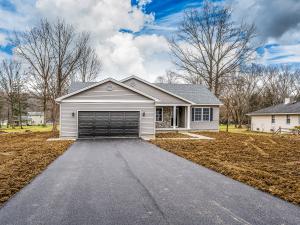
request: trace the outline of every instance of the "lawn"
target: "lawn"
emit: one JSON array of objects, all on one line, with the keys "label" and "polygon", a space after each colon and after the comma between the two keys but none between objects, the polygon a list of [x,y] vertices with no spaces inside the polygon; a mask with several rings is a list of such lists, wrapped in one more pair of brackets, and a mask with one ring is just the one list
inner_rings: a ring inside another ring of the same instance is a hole
[{"label": "lawn", "polygon": [[14,132],[24,132],[28,131],[37,132],[48,132],[52,130],[52,125],[47,125],[46,127],[39,125],[41,126],[23,126],[23,129],[20,128],[22,127],[17,127],[13,128],[9,127],[9,128],[4,127],[0,128],[0,131],[5,132],[9,133]]},{"label": "lawn", "polygon": [[[235,125],[230,124],[229,127],[228,131],[230,132],[237,133],[245,133],[250,132],[252,131],[248,131],[247,128],[243,127],[244,128],[239,128],[235,127]],[[219,129],[221,131],[226,131],[226,126],[227,128],[226,124],[220,124]]]},{"label": "lawn", "polygon": [[45,141],[49,138],[53,136],[51,132],[30,132],[26,133],[18,133],[0,134],[0,185],[0,205],[27,184],[37,175],[42,171],[54,160],[66,150],[72,143],[72,141]]},{"label": "lawn", "polygon": [[214,140],[159,140],[152,140],[151,142],[168,151],[199,164],[242,182],[296,204],[300,204],[300,137],[294,136],[253,135],[249,134],[220,132],[218,133],[201,132],[200,134],[215,138]]}]

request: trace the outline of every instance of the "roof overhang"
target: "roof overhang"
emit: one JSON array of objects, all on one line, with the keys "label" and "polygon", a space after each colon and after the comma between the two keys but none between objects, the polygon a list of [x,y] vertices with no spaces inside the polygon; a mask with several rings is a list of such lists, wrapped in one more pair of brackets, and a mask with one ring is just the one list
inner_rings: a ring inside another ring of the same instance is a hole
[{"label": "roof overhang", "polygon": [[282,113],[249,113],[245,115],[250,116],[263,116],[278,115],[300,115],[300,112],[296,113],[298,112],[294,113],[284,112]]},{"label": "roof overhang", "polygon": [[[130,90],[141,95],[150,99],[154,101],[159,101],[159,100],[153,97],[142,92],[120,82],[112,78],[108,78],[101,81],[89,86],[78,90],[65,95],[55,99],[55,101],[59,103],[67,100],[63,100],[65,99],[75,95],[90,89],[98,86],[105,83],[110,82],[114,83],[125,88]],[[84,102],[88,102],[88,99],[87,101]]]},{"label": "roof overhang", "polygon": [[172,96],[182,100],[191,104],[195,104],[195,103],[182,97],[168,91],[164,89],[159,87],[156,85],[149,82],[134,75],[130,76],[119,81],[121,82],[122,82],[122,83],[131,79],[135,79],[148,85],[159,90],[168,94]]}]

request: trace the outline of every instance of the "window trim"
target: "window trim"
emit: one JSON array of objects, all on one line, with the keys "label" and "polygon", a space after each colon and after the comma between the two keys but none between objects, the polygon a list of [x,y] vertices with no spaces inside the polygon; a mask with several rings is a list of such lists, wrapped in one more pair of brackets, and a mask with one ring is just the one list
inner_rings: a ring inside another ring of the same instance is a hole
[{"label": "window trim", "polygon": [[[193,107],[194,110],[192,110],[192,120],[193,118],[192,122],[199,122],[203,121],[205,122],[209,121],[210,123],[211,119],[210,121],[211,115],[211,111],[210,107]],[[195,109],[201,109],[201,115],[200,120],[196,120],[195,115]],[[208,120],[203,120],[203,109],[208,109]]]},{"label": "window trim", "polygon": [[[156,107],[155,121],[158,122],[163,122],[163,112],[164,114],[163,110],[164,111],[163,108],[164,107]],[[161,109],[161,120],[157,120],[157,109]]]}]

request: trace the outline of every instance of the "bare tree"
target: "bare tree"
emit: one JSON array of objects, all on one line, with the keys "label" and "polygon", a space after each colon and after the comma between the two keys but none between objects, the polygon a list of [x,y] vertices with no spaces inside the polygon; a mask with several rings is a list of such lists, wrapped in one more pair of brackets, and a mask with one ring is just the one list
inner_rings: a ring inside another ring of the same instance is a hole
[{"label": "bare tree", "polygon": [[67,24],[63,21],[57,20],[55,24],[52,25],[52,31],[50,40],[51,44],[51,51],[53,59],[53,63],[54,73],[50,80],[50,90],[52,105],[52,109],[53,131],[57,131],[57,123],[59,111],[59,108],[55,101],[56,98],[66,93],[69,84],[71,79],[77,72],[80,66],[80,59],[84,56],[84,52],[87,48],[89,41],[90,36],[85,33],[77,33],[73,26]]},{"label": "bare tree", "polygon": [[206,1],[203,5],[201,11],[191,10],[186,12],[184,19],[179,28],[176,38],[173,38],[170,42],[171,51],[175,57],[175,63],[179,69],[185,71],[187,75],[182,78],[191,83],[204,83],[217,96],[219,96],[227,76],[229,76],[235,71],[244,63],[251,58],[255,50],[252,42],[255,35],[255,26],[242,23],[239,25],[234,24],[231,19],[231,9],[220,6]]},{"label": "bare tree", "polygon": [[79,69],[78,73],[76,77],[76,80],[83,82],[95,81],[97,78],[101,70],[102,65],[100,60],[95,52],[95,50],[88,46],[83,52],[82,57],[80,57],[79,64]]},{"label": "bare tree", "polygon": [[263,92],[264,104],[262,107],[270,106],[271,105],[275,105],[283,102],[284,98],[292,96],[295,94],[296,82],[297,73],[294,72],[290,66],[286,65],[281,65],[283,66],[271,66],[265,67],[264,72],[263,80],[264,90]]},{"label": "bare tree", "polygon": [[176,73],[172,71],[168,70],[167,70],[165,75],[163,76],[158,76],[155,82],[158,83],[170,83],[168,84],[178,83],[179,77],[180,76]]},{"label": "bare tree", "polygon": [[53,124],[53,131],[57,131],[57,126],[59,107],[56,103],[55,99],[66,93],[68,87],[72,78],[78,73],[82,72],[82,73],[86,72],[84,79],[88,80],[93,78],[99,69],[99,63],[94,51],[89,47],[90,37],[88,33],[82,33],[76,32],[75,28],[61,20],[58,19],[53,23],[43,20],[34,28],[27,32],[20,34],[17,33],[14,42],[17,46],[16,52],[29,66],[32,81],[34,81],[34,85],[30,88],[37,91],[35,93],[43,99],[43,108],[45,116],[46,114],[48,100],[51,105],[51,112]]},{"label": "bare tree", "polygon": [[3,60],[1,64],[0,75],[0,85],[2,89],[4,92],[4,96],[9,105],[9,106],[11,113],[10,117],[8,119],[11,126],[14,127],[14,117],[17,111],[17,113],[22,127],[22,117],[21,119],[22,113],[22,104],[24,99],[21,97],[24,92],[24,83],[25,81],[21,67],[21,63],[17,61],[13,60]]},{"label": "bare tree", "polygon": [[29,68],[28,70],[31,75],[30,77],[31,85],[30,89],[32,93],[38,99],[42,101],[42,107],[44,114],[44,126],[46,125],[47,105],[49,98],[49,84],[50,78],[53,74],[53,61],[51,41],[52,29],[51,24],[45,20],[41,20],[38,26],[34,28],[27,32],[15,33],[15,37],[12,41],[16,47],[15,51],[17,55],[21,57],[28,66]]}]

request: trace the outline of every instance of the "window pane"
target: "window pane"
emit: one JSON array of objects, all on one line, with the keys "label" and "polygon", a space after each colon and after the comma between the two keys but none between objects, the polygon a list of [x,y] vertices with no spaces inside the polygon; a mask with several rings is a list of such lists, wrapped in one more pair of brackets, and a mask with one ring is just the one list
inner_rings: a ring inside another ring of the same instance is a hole
[{"label": "window pane", "polygon": [[197,121],[201,121],[202,108],[195,108],[194,111],[194,120]]},{"label": "window pane", "polygon": [[157,108],[156,111],[156,121],[162,121],[162,108]]},{"label": "window pane", "polygon": [[289,124],[290,124],[290,115],[287,115],[286,118],[286,123]]},{"label": "window pane", "polygon": [[272,123],[275,123],[275,115],[272,115]]},{"label": "window pane", "polygon": [[203,108],[203,120],[205,121],[209,121],[209,110],[211,109],[207,108]]}]

